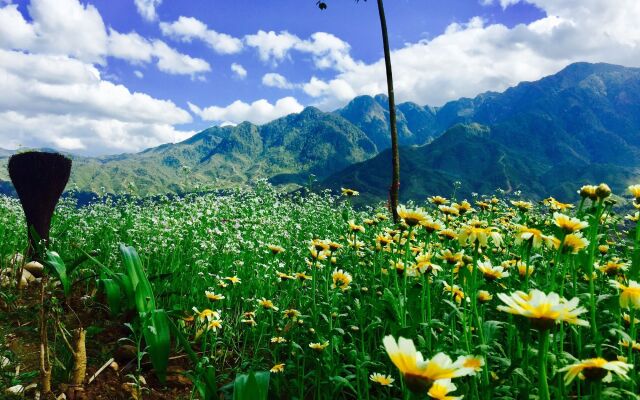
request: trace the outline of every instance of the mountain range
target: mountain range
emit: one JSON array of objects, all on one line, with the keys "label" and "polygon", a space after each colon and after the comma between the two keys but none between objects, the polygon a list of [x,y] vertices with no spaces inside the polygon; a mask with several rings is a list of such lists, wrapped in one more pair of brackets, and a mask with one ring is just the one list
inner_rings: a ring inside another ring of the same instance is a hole
[{"label": "mountain range", "polygon": [[[523,82],[501,93],[491,92],[450,102],[441,107],[420,106],[414,103],[397,104],[398,135],[401,148],[401,199],[420,199],[433,194],[451,195],[455,181],[460,182],[458,194],[489,193],[499,188],[509,192],[518,190],[535,199],[552,195],[565,200],[574,200],[577,188],[586,183],[608,182],[616,192],[629,184],[640,182],[640,69],[606,64],[575,63],[555,74],[534,82]],[[260,126],[245,122],[236,126],[209,128],[180,143],[162,145],[139,153],[93,158],[75,156],[71,182],[83,192],[123,192],[132,181],[141,194],[187,191],[198,185],[222,188],[250,184],[257,178],[268,178],[275,184],[293,188],[306,183],[312,173],[322,188],[350,187],[360,191],[364,200],[385,200],[391,175],[389,117],[386,95],[357,97],[344,107],[333,112],[324,112],[312,107]],[[10,192],[6,170],[0,169],[0,191]],[[5,164],[11,152],[0,150],[0,164]]]}]

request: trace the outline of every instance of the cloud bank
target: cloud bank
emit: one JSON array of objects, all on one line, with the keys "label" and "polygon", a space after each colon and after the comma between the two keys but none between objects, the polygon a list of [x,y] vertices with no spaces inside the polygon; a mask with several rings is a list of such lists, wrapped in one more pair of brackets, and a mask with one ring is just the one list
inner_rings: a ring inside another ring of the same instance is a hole
[{"label": "cloud bank", "polygon": [[[107,29],[97,9],[90,4],[84,5],[76,0],[32,0],[27,8],[31,21],[22,15],[15,4],[8,4],[0,9],[0,119],[0,142],[2,147],[16,148],[22,145],[32,147],[50,147],[87,154],[99,154],[132,151],[159,144],[184,139],[194,132],[177,130],[174,126],[191,122],[191,114],[168,100],[157,99],[144,93],[133,92],[126,87],[104,79],[96,66],[105,66],[108,58],[118,58],[135,65],[155,62],[157,68],[164,73],[194,76],[211,70],[206,61],[180,53],[162,41],[146,39],[135,32],[121,33],[111,28]],[[142,72],[136,71],[137,77],[143,77]]]},{"label": "cloud bank", "polygon": [[[572,62],[582,61],[611,63],[640,67],[640,1],[630,0],[479,0],[485,4],[499,3],[504,9],[520,2],[527,2],[543,10],[546,16],[529,24],[520,24],[510,28],[501,24],[489,24],[479,16],[462,23],[453,23],[440,35],[403,46],[391,52],[397,101],[411,101],[421,104],[438,105],[463,97],[472,97],[484,91],[501,91],[522,81],[531,81],[556,72]],[[291,82],[284,76],[263,80],[263,84],[284,89],[301,91],[312,98],[313,104],[327,110],[342,106],[354,96],[366,94],[372,95],[386,92],[384,59],[368,64],[352,58],[349,44],[329,33],[317,32],[305,40],[286,32],[261,31],[245,38],[247,45],[256,49],[260,59],[267,64],[275,66],[301,53],[311,54],[315,69],[335,71],[333,78],[321,79],[314,72],[307,82]],[[391,32],[395,21],[389,21]]]}]

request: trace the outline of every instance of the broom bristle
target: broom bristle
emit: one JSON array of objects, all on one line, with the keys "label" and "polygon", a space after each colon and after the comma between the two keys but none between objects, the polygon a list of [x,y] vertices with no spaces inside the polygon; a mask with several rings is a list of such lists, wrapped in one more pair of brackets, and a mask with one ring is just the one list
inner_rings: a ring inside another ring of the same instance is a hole
[{"label": "broom bristle", "polygon": [[[56,205],[69,179],[72,163],[71,159],[57,153],[33,152],[28,152],[15,155],[10,158],[8,165],[9,174],[23,208],[27,223],[30,243],[32,250],[36,250],[37,239],[48,240],[51,220]],[[32,227],[40,238],[34,238],[31,231]]]}]

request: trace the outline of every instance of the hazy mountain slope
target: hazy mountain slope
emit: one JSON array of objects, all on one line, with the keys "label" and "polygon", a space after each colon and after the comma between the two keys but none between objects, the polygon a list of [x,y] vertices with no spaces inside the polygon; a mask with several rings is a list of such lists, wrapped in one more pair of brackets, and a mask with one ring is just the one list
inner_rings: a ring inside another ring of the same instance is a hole
[{"label": "hazy mountain slope", "polygon": [[[436,111],[434,129],[457,123],[478,123],[488,127],[481,140],[471,134],[478,126],[455,127],[425,147],[404,149],[401,155],[401,193],[408,197],[437,193],[450,193],[455,180],[462,182],[462,192],[468,195],[472,192],[486,192],[498,188],[523,191],[537,197],[553,194],[570,198],[580,184],[606,181],[619,191],[629,184],[638,182],[640,162],[640,70],[605,64],[577,63],[556,74],[536,82],[522,83],[502,93],[487,93],[472,99],[463,99],[449,103]],[[330,177],[324,184],[329,187],[351,186],[370,196],[385,199],[390,175],[390,154],[383,152],[372,160],[352,166]]]},{"label": "hazy mountain slope", "polygon": [[[499,187],[509,190],[522,190],[533,196],[544,196],[550,193],[569,196],[581,183],[606,181],[617,187],[636,181],[640,157],[640,69],[604,64],[576,63],[558,73],[535,82],[524,82],[502,93],[488,92],[471,99],[463,98],[436,108],[403,102],[397,106],[399,142],[404,148],[401,152],[401,187],[405,198],[441,192],[450,192],[454,181],[462,182],[462,192],[487,192]],[[71,181],[84,191],[122,192],[133,182],[141,194],[153,194],[191,189],[196,185],[223,187],[245,185],[257,178],[268,178],[274,183],[291,187],[307,182],[312,173],[330,187],[352,186],[371,198],[386,198],[390,172],[389,152],[384,150],[390,146],[388,105],[386,96],[358,96],[343,108],[331,113],[324,113],[312,107],[261,126],[246,122],[233,127],[212,127],[181,143],[163,145],[138,153],[96,158],[75,157]],[[0,176],[2,191],[11,192],[6,168],[2,167]],[[10,151],[0,150],[0,166],[5,165]]]},{"label": "hazy mountain slope", "polygon": [[[175,144],[166,144],[137,153],[95,158],[75,157],[70,186],[75,185],[82,191],[102,192],[120,192],[130,189],[129,185],[132,181],[140,194],[151,194],[173,192],[192,188],[196,185],[213,185],[220,187],[244,185],[257,178],[273,178],[280,184],[299,183],[307,180],[310,173],[323,178],[350,164],[368,159],[377,154],[377,148],[362,131],[337,114],[320,112],[317,108],[309,107],[302,112],[285,117],[260,126],[246,122],[233,127],[213,127],[199,133],[185,141]],[[0,178],[7,180],[6,163],[8,156],[0,154],[0,162],[3,166]]]},{"label": "hazy mountain slope", "polygon": [[[391,144],[389,122],[388,99],[386,95],[378,95],[374,97],[368,96],[359,96],[355,98],[343,108],[334,111],[362,130],[376,145],[379,150],[389,148]],[[420,106],[414,103],[403,103],[396,106],[398,136],[400,145],[407,145],[424,144],[431,140],[436,131],[435,120],[435,112],[430,108]]]}]

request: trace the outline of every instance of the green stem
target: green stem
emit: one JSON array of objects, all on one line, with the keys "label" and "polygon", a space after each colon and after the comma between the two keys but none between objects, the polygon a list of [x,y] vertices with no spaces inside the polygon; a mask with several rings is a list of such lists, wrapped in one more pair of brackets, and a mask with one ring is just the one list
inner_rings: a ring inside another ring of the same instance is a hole
[{"label": "green stem", "polygon": [[632,258],[632,262],[630,274],[630,279],[637,281],[639,280],[640,270],[640,221],[637,221],[635,229],[635,237],[633,253]]},{"label": "green stem", "polygon": [[595,256],[595,251],[597,247],[597,237],[600,220],[603,210],[603,202],[601,198],[596,205],[596,210],[590,228],[588,258],[586,268],[587,266],[587,275],[589,279],[590,303],[590,323],[592,338],[596,346],[596,354],[600,357],[602,353],[601,348],[601,342],[599,337],[599,333],[597,328],[596,313],[595,284],[593,277],[593,273]]},{"label": "green stem", "polygon": [[549,346],[549,336],[550,334],[549,329],[544,329],[541,333],[538,356],[539,360],[539,400],[550,400],[550,396],[547,375],[547,354]]}]

